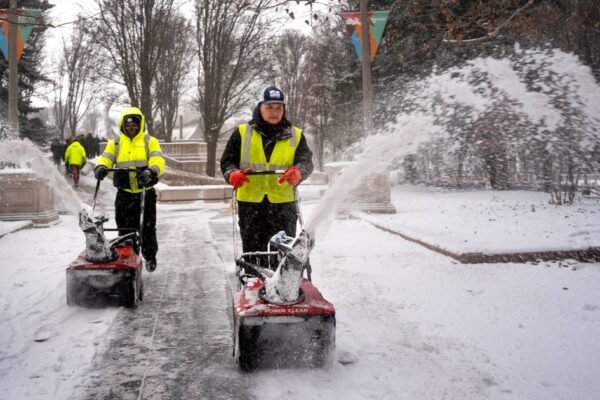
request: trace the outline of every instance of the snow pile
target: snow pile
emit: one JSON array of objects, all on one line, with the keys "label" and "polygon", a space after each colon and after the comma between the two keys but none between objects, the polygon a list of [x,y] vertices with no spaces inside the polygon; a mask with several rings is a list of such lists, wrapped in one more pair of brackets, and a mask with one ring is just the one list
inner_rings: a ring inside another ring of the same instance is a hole
[{"label": "snow pile", "polygon": [[46,180],[47,185],[52,189],[54,195],[55,205],[58,211],[77,215],[80,209],[85,207],[78,195],[53,163],[43,155],[39,149],[31,142],[27,140],[12,139],[0,142],[0,162],[12,164],[18,168],[31,170],[41,177]]},{"label": "snow pile", "polygon": [[83,366],[87,366],[95,355],[102,352],[107,340],[106,334],[119,310],[118,308],[90,309],[67,307],[65,299],[65,268],[84,249],[84,236],[77,226],[77,216],[61,215],[61,223],[48,228],[22,230],[0,238],[0,256],[2,263],[0,270],[0,308],[2,312],[0,319],[0,399],[68,399],[79,382]]},{"label": "snow pile", "polygon": [[[425,113],[434,117],[437,124],[443,126],[445,131],[457,134],[462,130],[477,123],[479,118],[488,118],[502,112],[514,118],[513,129],[520,131],[520,136],[528,136],[527,140],[535,139],[546,143],[550,152],[553,146],[560,149],[569,138],[564,132],[575,132],[580,146],[592,146],[597,143],[600,130],[600,118],[597,111],[600,100],[600,87],[596,81],[590,68],[582,64],[576,56],[557,49],[523,49],[516,45],[514,53],[510,58],[479,58],[469,61],[463,66],[452,68],[410,85],[402,101],[411,104],[407,108]],[[483,125],[492,129],[496,126],[488,123]]]}]

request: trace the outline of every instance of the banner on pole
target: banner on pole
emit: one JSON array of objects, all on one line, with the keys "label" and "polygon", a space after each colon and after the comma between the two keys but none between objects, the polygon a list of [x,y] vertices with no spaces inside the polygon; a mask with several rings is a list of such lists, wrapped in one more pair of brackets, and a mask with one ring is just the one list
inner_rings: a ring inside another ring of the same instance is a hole
[{"label": "banner on pole", "polygon": [[[370,58],[371,62],[374,60],[377,49],[382,37],[390,11],[375,11],[373,12],[368,12],[370,48]],[[347,11],[339,13],[341,17],[345,22],[348,33],[351,34],[351,38],[359,59],[362,60],[362,34],[361,13],[358,11]]]},{"label": "banner on pole", "polygon": [[[38,18],[42,11],[38,9],[28,9],[23,8],[17,9],[18,19],[17,34],[17,60],[20,60],[23,51],[24,45],[28,38],[33,28],[36,24]],[[8,9],[2,9],[0,12],[0,50],[6,59],[8,59],[8,42],[10,38],[10,24],[8,20],[10,15]]]}]

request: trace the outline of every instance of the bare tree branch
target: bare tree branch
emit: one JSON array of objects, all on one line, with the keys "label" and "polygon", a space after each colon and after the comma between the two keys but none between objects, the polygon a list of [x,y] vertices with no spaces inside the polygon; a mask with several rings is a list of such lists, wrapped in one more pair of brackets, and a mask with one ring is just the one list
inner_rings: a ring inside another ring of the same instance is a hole
[{"label": "bare tree branch", "polygon": [[152,94],[152,86],[156,77],[159,59],[164,49],[159,46],[167,44],[163,37],[169,36],[169,31],[163,28],[171,17],[174,9],[174,0],[95,0],[100,10],[100,20],[97,26],[96,41],[105,51],[113,67],[118,72],[122,84],[126,87],[130,104],[141,108],[146,117],[148,131],[152,133],[153,123],[154,98]]},{"label": "bare tree branch", "polygon": [[463,39],[462,38],[456,39],[452,39],[448,38],[451,32],[447,31],[443,40],[444,42],[453,43],[463,43],[468,44],[479,43],[494,37],[498,35],[506,26],[508,26],[515,17],[520,14],[526,9],[534,4],[536,0],[529,0],[526,4],[522,6],[513,12],[508,18],[485,35],[480,37],[475,38]]},{"label": "bare tree branch", "polygon": [[275,57],[270,53],[265,54],[263,45],[269,34],[268,26],[261,19],[266,8],[272,4],[272,0],[256,0],[250,7],[249,2],[241,3],[237,0],[196,0],[196,38],[198,46],[199,67],[197,73],[198,84],[197,101],[203,124],[203,132],[207,145],[207,174],[213,177],[215,173],[216,145],[221,129],[225,121],[237,113],[246,105],[254,93],[252,86],[260,76],[263,57]]}]

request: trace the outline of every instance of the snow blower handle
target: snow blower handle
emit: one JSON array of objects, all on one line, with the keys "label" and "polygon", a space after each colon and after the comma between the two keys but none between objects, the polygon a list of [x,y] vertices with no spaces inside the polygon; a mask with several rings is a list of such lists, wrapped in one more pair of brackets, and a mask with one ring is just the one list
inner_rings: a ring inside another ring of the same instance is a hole
[{"label": "snow blower handle", "polygon": [[109,172],[134,172],[138,174],[142,173],[144,170],[145,169],[139,167],[134,169],[133,168],[129,169],[130,168],[106,168],[106,171]]},{"label": "snow blower handle", "polygon": [[102,180],[98,179],[96,185],[93,198],[92,211],[91,215],[91,219],[93,220],[95,208],[96,206],[97,197],[99,190],[101,181]]},{"label": "snow blower handle", "polygon": [[283,175],[285,172],[285,170],[275,170],[273,171],[254,171],[246,172],[245,175]]}]

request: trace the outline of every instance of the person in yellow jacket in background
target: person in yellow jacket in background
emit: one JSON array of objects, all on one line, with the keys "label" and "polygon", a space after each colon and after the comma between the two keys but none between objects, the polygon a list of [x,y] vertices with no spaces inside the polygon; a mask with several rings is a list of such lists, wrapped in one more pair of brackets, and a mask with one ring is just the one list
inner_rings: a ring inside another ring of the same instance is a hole
[{"label": "person in yellow jacket in background", "polygon": [[[158,249],[158,243],[156,233],[156,193],[153,187],[157,182],[164,171],[165,163],[159,141],[145,132],[145,117],[138,107],[129,107],[123,113],[119,122],[119,128],[120,134],[117,138],[109,140],[103,154],[99,158],[95,168],[95,177],[100,180],[107,176],[107,169],[126,169],[131,171],[116,171],[113,175],[113,185],[118,188],[115,204],[116,223],[119,229],[130,228],[139,229],[141,209],[141,198],[142,188],[146,188],[143,222],[142,254],[146,262],[146,269],[151,272],[155,270],[157,265],[156,256]],[[120,236],[128,231],[119,231]]]},{"label": "person in yellow jacket in background", "polygon": [[79,186],[80,171],[85,164],[87,160],[87,156],[85,150],[83,146],[83,135],[78,135],[67,148],[64,154],[64,160],[66,165],[69,165],[69,170],[74,182],[74,186],[77,187]]}]

